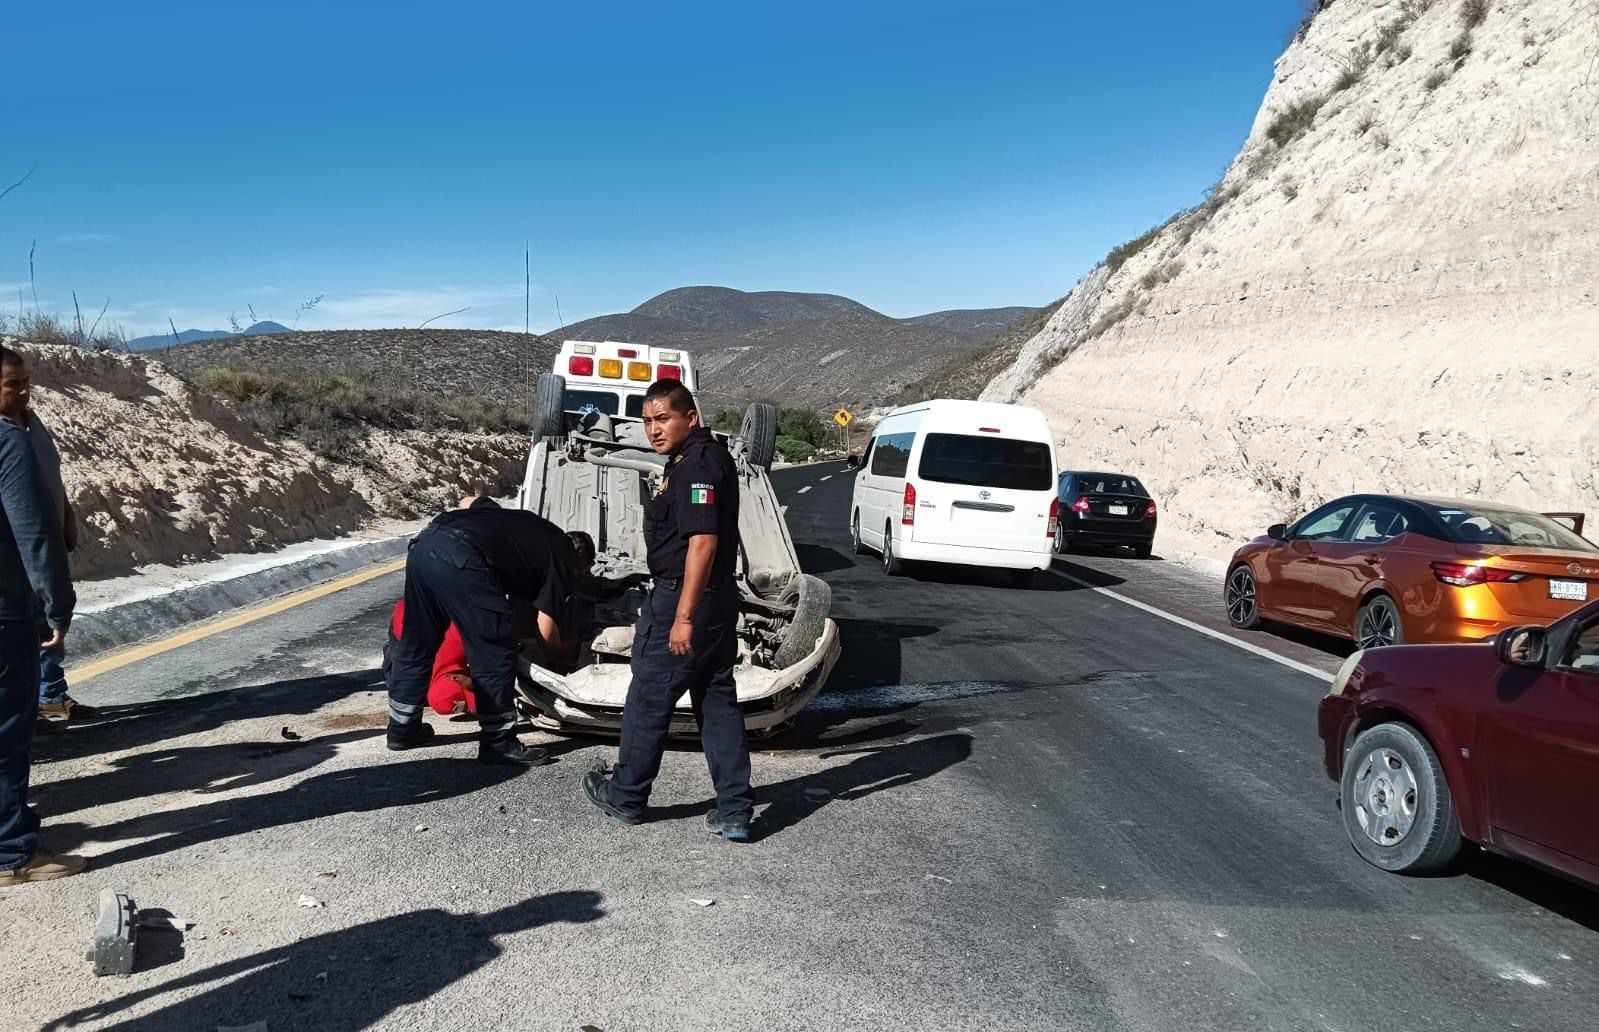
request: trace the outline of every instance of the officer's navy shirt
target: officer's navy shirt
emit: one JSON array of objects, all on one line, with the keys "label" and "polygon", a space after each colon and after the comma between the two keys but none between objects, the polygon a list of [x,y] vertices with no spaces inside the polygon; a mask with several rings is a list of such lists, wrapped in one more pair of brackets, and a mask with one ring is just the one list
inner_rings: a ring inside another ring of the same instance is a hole
[{"label": "officer's navy shirt", "polygon": [[461,532],[477,547],[496,576],[500,589],[514,598],[529,602],[548,617],[561,618],[573,589],[572,574],[576,552],[564,532],[553,523],[529,511],[502,508],[487,499],[481,499],[469,510],[453,510],[436,517],[432,525]]},{"label": "officer's navy shirt", "polygon": [[703,427],[692,431],[678,451],[670,456],[663,479],[647,510],[646,535],[649,571],[658,578],[677,579],[683,578],[689,538],[697,534],[717,534],[717,546],[711,573],[711,583],[733,579],[736,569],[739,499],[737,471],[727,448]]}]

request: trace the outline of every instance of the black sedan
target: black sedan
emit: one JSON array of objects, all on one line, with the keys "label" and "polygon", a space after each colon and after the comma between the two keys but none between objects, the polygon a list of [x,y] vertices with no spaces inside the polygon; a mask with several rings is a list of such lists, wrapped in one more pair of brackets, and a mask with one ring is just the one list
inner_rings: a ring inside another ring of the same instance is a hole
[{"label": "black sedan", "polygon": [[1061,474],[1059,482],[1060,526],[1056,539],[1058,550],[1063,552],[1078,544],[1129,547],[1141,558],[1150,557],[1157,520],[1157,507],[1146,488],[1134,477],[1125,474],[1069,471]]}]

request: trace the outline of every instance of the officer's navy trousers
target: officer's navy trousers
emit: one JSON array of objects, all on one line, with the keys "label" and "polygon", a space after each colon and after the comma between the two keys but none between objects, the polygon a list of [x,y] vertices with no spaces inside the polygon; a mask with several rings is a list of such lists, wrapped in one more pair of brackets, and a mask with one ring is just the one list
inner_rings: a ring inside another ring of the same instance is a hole
[{"label": "officer's navy trousers", "polygon": [[625,703],[618,760],[610,782],[609,797],[614,806],[641,813],[659,771],[674,707],[686,691],[689,697],[716,794],[718,816],[750,815],[752,809],[751,770],[743,717],[737,699],[734,672],[737,655],[738,589],[732,580],[715,583],[703,595],[693,620],[693,652],[687,656],[674,656],[667,647],[680,595],[678,582],[658,580],[640,613],[631,654],[631,682]]},{"label": "officer's navy trousers", "polygon": [[511,605],[483,554],[468,537],[450,528],[428,527],[412,543],[407,557],[402,635],[389,643],[384,666],[389,695],[390,719],[406,725],[421,719],[435,655],[451,622],[456,626],[464,645],[474,688],[482,741],[491,747],[506,744],[513,738],[517,646]]}]

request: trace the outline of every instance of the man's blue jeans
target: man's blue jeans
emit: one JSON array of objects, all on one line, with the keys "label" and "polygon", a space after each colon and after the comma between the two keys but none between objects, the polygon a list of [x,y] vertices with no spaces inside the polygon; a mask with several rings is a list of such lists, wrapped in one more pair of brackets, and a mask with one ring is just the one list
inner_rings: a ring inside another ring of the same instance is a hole
[{"label": "man's blue jeans", "polygon": [[61,703],[68,694],[68,684],[64,670],[65,648],[64,644],[52,649],[39,648],[39,700],[41,704]]},{"label": "man's blue jeans", "polygon": [[29,861],[37,849],[38,818],[26,804],[32,743],[37,715],[40,665],[38,636],[34,622],[30,619],[0,621],[0,870],[13,870]]}]

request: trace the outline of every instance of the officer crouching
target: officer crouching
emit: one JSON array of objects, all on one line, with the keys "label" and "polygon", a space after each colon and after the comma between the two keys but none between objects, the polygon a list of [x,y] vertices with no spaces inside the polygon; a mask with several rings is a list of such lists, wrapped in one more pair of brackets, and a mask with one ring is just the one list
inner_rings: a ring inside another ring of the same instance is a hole
[{"label": "officer crouching", "polygon": [[716,794],[716,803],[706,820],[709,831],[732,841],[748,841],[753,804],[750,761],[734,677],[740,597],[735,579],[738,538],[738,475],[728,450],[702,424],[692,393],[678,380],[659,380],[646,391],[641,414],[652,449],[669,457],[663,477],[645,512],[648,565],[655,584],[640,613],[631,653],[631,681],[623,712],[620,747],[615,768],[599,765],[584,777],[584,793],[599,808],[628,826],[640,822],[661,764],[675,701],[688,691]]}]

